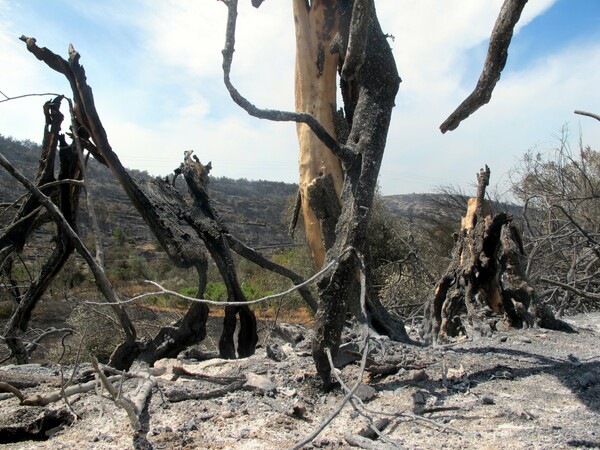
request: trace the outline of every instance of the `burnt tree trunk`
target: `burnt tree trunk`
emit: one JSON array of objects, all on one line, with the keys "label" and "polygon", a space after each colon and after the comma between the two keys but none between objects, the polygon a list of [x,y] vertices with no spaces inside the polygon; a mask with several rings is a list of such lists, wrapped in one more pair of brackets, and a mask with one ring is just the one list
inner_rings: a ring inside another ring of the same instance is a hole
[{"label": "burnt tree trunk", "polygon": [[[63,98],[59,97],[43,105],[46,119],[39,170],[34,183],[39,188],[55,181],[54,172],[56,155],[59,154],[60,168],[57,180],[67,183],[44,188],[44,192],[52,198],[71,227],[76,228],[80,189],[78,185],[66,182],[66,180],[80,180],[82,175],[78,162],[75,146],[67,146],[63,140],[59,151],[57,146],[61,140],[59,135],[64,117],[59,109]],[[17,364],[26,364],[29,360],[29,353],[22,340],[23,334],[27,331],[32,312],[40,299],[54,278],[60,271],[75,248],[58,225],[53,251],[43,264],[37,276],[23,293],[13,290],[17,306],[5,328],[4,339],[11,352],[11,356]],[[10,271],[12,267],[12,254],[21,251],[35,229],[48,220],[43,218],[44,210],[34,195],[29,194],[12,222],[0,238],[0,249],[10,249],[10,252],[1,252],[5,256],[0,262],[3,271],[11,278]]]},{"label": "burnt tree trunk", "polygon": [[[169,183],[157,179],[138,183],[140,191],[144,193],[146,200],[144,204],[148,212],[153,214],[152,220],[146,222],[174,265],[181,268],[194,268],[198,275],[198,285],[197,298],[203,298],[207,281],[208,260],[203,250],[204,243],[189,225],[179,219],[180,212],[189,209],[188,204],[178,191]],[[152,340],[145,346],[132,353],[130,357],[130,364],[135,359],[151,366],[158,359],[169,357],[175,357],[183,350],[190,346],[201,342],[206,336],[206,324],[210,310],[206,304],[193,302],[183,318],[175,325],[162,328]]]},{"label": "burnt tree trunk", "polygon": [[[358,275],[367,232],[367,228],[396,94],[401,81],[386,36],[381,30],[372,0],[337,1],[325,0],[311,2],[294,0],[294,17],[296,25],[296,99],[297,113],[257,108],[239,93],[231,81],[231,68],[234,54],[237,17],[237,0],[224,2],[229,10],[223,59],[224,82],[233,100],[253,116],[268,120],[297,122],[300,147],[301,202],[305,216],[311,249],[316,267],[336,263],[335,268],[319,281],[320,306],[317,315],[317,331],[313,344],[313,357],[326,389],[331,385],[330,368],[326,353],[327,348],[335,355],[339,347],[342,328],[348,311],[359,311]],[[389,315],[374,295],[366,299],[367,319],[373,327],[397,340],[409,341],[403,322]],[[328,81],[336,61],[341,80],[345,119],[339,123],[334,114],[336,85]],[[340,188],[336,168],[344,175]]]},{"label": "burnt tree trunk", "polygon": [[[218,269],[227,289],[228,301],[233,302],[246,302],[247,300],[238,281],[232,256],[225,235],[227,231],[222,221],[212,206],[205,188],[208,181],[208,175],[211,165],[203,166],[200,162],[192,161],[191,152],[187,152],[186,157],[181,169],[196,207],[200,211],[191,211],[184,216],[185,220],[189,223],[203,240]],[[255,315],[247,305],[226,307],[222,334],[219,343],[219,348],[222,358],[236,358],[236,352],[233,341],[236,325],[236,315],[239,315],[240,329],[238,336],[238,357],[246,357],[253,354],[258,340]]]},{"label": "burnt tree trunk", "polygon": [[485,190],[489,183],[490,171],[487,167],[478,174],[477,196],[469,200],[467,214],[462,220],[461,232],[455,234],[455,244],[451,256],[451,262],[446,272],[438,282],[426,306],[425,319],[421,331],[421,336],[436,343],[443,343],[460,334],[476,337],[490,334],[500,326],[515,328],[538,326],[567,330],[567,325],[555,319],[552,312],[538,301],[533,288],[528,284],[523,267],[524,252],[519,232],[512,224],[512,217],[504,212],[492,216],[489,202],[485,200]]},{"label": "burnt tree trunk", "polygon": [[[367,228],[396,94],[401,81],[386,36],[381,29],[373,7],[364,14],[355,14],[354,9],[362,7],[363,1],[355,1],[353,8],[348,7],[340,16],[340,28],[333,50],[339,52],[342,77],[341,81],[349,132],[346,145],[351,149],[350,155],[341,155],[344,178],[341,197],[341,211],[337,222],[334,243],[327,253],[325,260],[327,264],[347,249],[356,250],[342,257],[334,271],[319,282],[320,309],[316,316],[317,330],[313,343],[313,356],[317,369],[326,389],[330,384],[330,367],[326,353],[327,348],[335,355],[339,347],[341,334],[348,309],[358,311],[358,283],[356,274],[360,267],[356,253],[362,254],[367,240]],[[368,296],[367,303],[368,319],[375,329],[397,340],[409,341],[402,322],[388,314],[375,296]],[[354,61],[358,58],[361,63],[346,64],[346,61]]]}]

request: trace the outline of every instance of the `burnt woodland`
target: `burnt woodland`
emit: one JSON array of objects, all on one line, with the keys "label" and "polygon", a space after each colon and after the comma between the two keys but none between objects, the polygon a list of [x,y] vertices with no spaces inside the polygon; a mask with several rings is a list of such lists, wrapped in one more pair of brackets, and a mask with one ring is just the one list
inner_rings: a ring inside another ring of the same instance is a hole
[{"label": "burnt woodland", "polygon": [[[492,201],[487,191],[493,171],[482,162],[474,193],[445,191],[419,200],[381,198],[377,185],[391,117],[402,81],[389,44],[390,36],[381,29],[374,0],[292,0],[296,37],[295,111],[281,111],[257,107],[237,89],[233,74],[239,0],[222,0],[227,16],[222,66],[224,86],[234,103],[258,120],[295,122],[299,152],[299,184],[262,188],[279,194],[277,206],[263,209],[264,223],[234,217],[258,206],[238,200],[235,190],[211,176],[212,163],[202,159],[202,149],[181,150],[182,164],[157,179],[124,167],[97,110],[92,89],[94,74],[85,72],[78,50],[71,44],[65,57],[43,46],[33,36],[21,36],[23,50],[66,79],[69,91],[46,100],[39,110],[44,119],[35,176],[0,151],[0,165],[21,195],[2,203],[0,239],[0,287],[7,314],[1,338],[1,362],[27,367],[41,347],[55,346],[59,364],[70,346],[80,346],[70,354],[74,372],[66,383],[62,373],[58,393],[30,395],[26,376],[0,377],[0,389],[22,406],[40,408],[63,401],[65,411],[43,410],[44,420],[72,424],[78,415],[68,398],[101,389],[128,416],[135,448],[151,448],[162,431],[150,433],[150,410],[157,412],[155,392],[160,391],[166,409],[181,402],[213,399],[258,392],[283,418],[309,423],[319,395],[342,393],[337,406],[301,436],[286,437],[285,445],[296,449],[310,444],[349,403],[368,426],[360,432],[343,434],[347,444],[364,448],[398,448],[399,442],[382,433],[392,420],[421,420],[441,432],[462,433],[422,414],[454,409],[428,403],[422,392],[414,391],[415,414],[377,414],[363,404],[377,395],[365,380],[382,383],[434,381],[431,366],[441,370],[445,392],[470,393],[470,380],[514,376],[447,368],[443,347],[522,331],[530,341],[540,329],[553,330],[556,342],[577,330],[561,314],[596,311],[600,294],[600,157],[588,146],[573,153],[564,140],[549,154],[526,154],[513,172],[512,195],[519,205]],[[509,44],[527,0],[505,0],[493,29],[481,75],[473,91],[440,126],[441,133],[450,132],[489,101],[507,60]],[[118,207],[93,179],[100,166],[120,189],[137,226],[131,233],[105,219]],[[65,328],[50,327],[32,334],[34,320],[50,309],[60,285],[61,302],[68,305],[74,318]],[[290,309],[301,310],[310,327],[280,323]],[[535,356],[549,373],[557,362],[541,350]],[[264,374],[277,362],[280,366],[278,387]],[[147,262],[160,254],[161,280]],[[33,436],[25,425],[14,434],[25,440]],[[268,246],[258,237],[257,226],[268,230]],[[278,232],[285,217],[292,237]],[[598,379],[578,381],[585,389],[598,383]],[[270,398],[283,391],[291,401]],[[16,143],[2,137],[3,149]],[[577,110],[591,121],[597,115]],[[340,374],[348,366],[352,380]],[[518,344],[506,354],[519,354]],[[286,210],[281,220],[274,211]],[[251,0],[257,9],[263,0]],[[559,373],[571,373],[568,364]],[[200,364],[186,367],[183,360]],[[75,374],[82,363],[86,372]],[[589,374],[598,369],[588,363]],[[185,433],[199,428],[195,422]]]}]

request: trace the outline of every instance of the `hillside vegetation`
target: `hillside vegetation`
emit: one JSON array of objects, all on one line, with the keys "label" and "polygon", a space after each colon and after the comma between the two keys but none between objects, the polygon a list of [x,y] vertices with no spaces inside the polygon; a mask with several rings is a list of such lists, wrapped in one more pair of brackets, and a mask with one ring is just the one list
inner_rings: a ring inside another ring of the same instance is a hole
[{"label": "hillside vegetation", "polygon": [[[238,180],[223,177],[210,179],[209,191],[216,208],[232,231],[244,239],[251,246],[279,246],[292,245],[293,241],[288,235],[284,213],[291,210],[297,190],[297,185],[283,182]],[[140,244],[152,242],[153,238],[144,223],[131,204],[125,193],[107,168],[91,159],[87,169],[101,229],[109,238],[118,226],[128,237],[134,239]],[[0,135],[0,151],[23,173],[32,179],[36,173],[41,146],[31,141],[19,141]],[[0,171],[0,197],[3,203],[11,203],[26,191],[4,171]],[[130,173],[136,178],[150,178],[151,174],[130,168]],[[83,213],[79,219],[84,233],[88,230],[87,216]],[[182,180],[178,178],[177,187],[182,190],[186,189]]]}]

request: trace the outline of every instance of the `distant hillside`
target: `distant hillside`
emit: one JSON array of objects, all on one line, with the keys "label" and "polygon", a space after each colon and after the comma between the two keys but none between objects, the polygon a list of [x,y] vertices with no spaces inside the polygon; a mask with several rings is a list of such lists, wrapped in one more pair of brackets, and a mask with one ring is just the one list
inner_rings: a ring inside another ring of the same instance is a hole
[{"label": "distant hillside", "polygon": [[[391,213],[409,223],[424,221],[432,223],[448,223],[455,227],[459,227],[461,218],[465,215],[467,207],[469,196],[459,193],[438,193],[418,194],[412,194],[384,196],[384,203]],[[492,202],[492,207],[493,213],[504,211],[518,218],[521,213],[521,208],[516,205],[512,204],[497,202]]]},{"label": "distant hillside", "polygon": [[[211,197],[218,211],[234,234],[250,245],[257,247],[282,246],[294,244],[287,231],[289,216],[298,188],[295,184],[281,182],[237,180],[226,178],[211,178],[208,186]],[[107,168],[92,160],[89,165],[88,173],[102,230],[109,238],[117,227],[121,228],[126,236],[140,242],[152,242],[154,238],[111,173]],[[385,207],[395,216],[406,222],[433,226],[443,226],[449,234],[457,228],[466,210],[468,196],[456,194],[408,194],[382,197]],[[27,141],[17,141],[0,135],[0,150],[17,168],[30,177],[36,176],[40,145]],[[12,202],[25,191],[4,171],[0,171],[0,204]],[[520,210],[510,205],[496,205],[495,209],[501,209],[517,215]],[[148,173],[132,169],[129,173],[138,178],[151,177]],[[80,222],[84,236],[87,226],[87,214],[81,213]],[[181,176],[176,186],[187,196],[185,184]]]},{"label": "distant hillside", "polygon": [[[286,220],[284,215],[294,200],[297,192],[297,185],[281,182],[236,180],[225,178],[211,178],[208,186],[211,197],[218,211],[230,229],[247,243],[253,246],[293,245],[292,239],[288,236]],[[88,175],[101,229],[109,238],[117,227],[123,230],[126,236],[140,242],[149,242],[155,239],[109,170],[92,159],[88,168]],[[23,173],[32,179],[37,172],[40,145],[28,141],[17,141],[0,135],[0,152]],[[0,170],[0,204],[7,204],[14,201],[26,191],[3,170]],[[79,220],[83,236],[88,228],[87,215],[83,211]],[[129,170],[134,178],[150,178],[148,173],[135,170]],[[187,196],[185,182],[179,177],[177,187]]]},{"label": "distant hillside", "polygon": [[441,220],[454,222],[458,224],[461,216],[465,214],[468,198],[465,196],[455,196],[451,198],[442,194],[413,194],[385,196],[385,206],[395,215],[410,223],[423,220]]}]

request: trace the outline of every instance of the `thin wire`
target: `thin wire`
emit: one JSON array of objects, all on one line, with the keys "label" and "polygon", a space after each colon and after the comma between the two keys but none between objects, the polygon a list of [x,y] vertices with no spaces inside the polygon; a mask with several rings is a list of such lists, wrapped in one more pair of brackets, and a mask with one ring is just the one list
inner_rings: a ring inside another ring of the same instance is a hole
[{"label": "thin wire", "polygon": [[[350,247],[344,251],[320,271],[302,283],[298,284],[287,290],[280,293],[269,295],[258,299],[241,302],[225,302],[206,299],[200,299],[187,296],[174,291],[168,290],[158,283],[150,280],[145,280],[145,282],[155,286],[162,290],[155,292],[149,292],[138,295],[126,300],[119,301],[119,304],[126,304],[148,297],[160,295],[171,295],[188,301],[223,307],[232,306],[239,306],[255,304],[283,297],[299,289],[308,285],[326,273],[335,266],[344,255],[355,250]],[[84,303],[90,305],[100,305],[104,306],[113,304],[115,303],[85,301]]]}]

